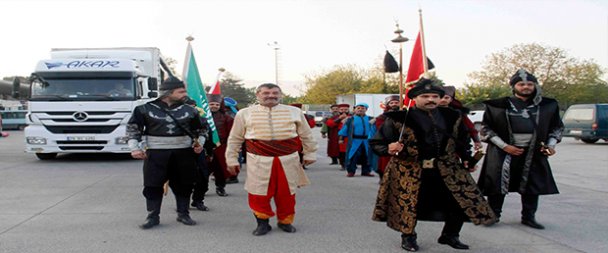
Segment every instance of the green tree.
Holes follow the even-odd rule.
[[[282,99],[282,103],[285,104],[300,103],[301,97],[293,97],[287,94],[284,94]]]
[[[365,82],[363,70],[358,68],[353,65],[348,65],[346,66],[337,66],[332,70],[325,73],[309,76],[311,75],[306,76],[306,94],[301,98],[301,102],[311,104],[330,104],[335,103],[337,95],[356,93],[358,91],[364,86]]]
[[[239,107],[242,108],[247,106],[255,102],[255,88],[246,88],[242,82],[242,80],[237,77],[229,72],[225,72],[221,81],[220,79],[220,89],[224,97],[230,97],[237,101]],[[208,92],[211,86],[207,85],[204,89]]]
[[[483,64],[482,70],[473,72],[468,75],[472,81],[465,84],[465,90],[460,92],[462,96],[458,97],[467,105],[473,105],[485,100],[510,95],[511,89],[508,83],[511,76],[518,68],[523,68],[535,75],[543,87],[544,95],[558,99],[563,108],[573,103],[586,103],[605,102],[608,98],[608,86],[606,81],[601,79],[606,71],[591,60],[582,61],[567,55],[566,51],[559,48],[532,43],[533,44],[518,44],[490,55]],[[601,98],[598,94],[605,94]]]
[[[175,58],[167,57],[163,57],[163,59],[165,63],[172,73],[179,76],[182,75],[176,71],[177,64],[177,60],[173,59]]]

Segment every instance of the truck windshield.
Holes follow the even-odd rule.
[[[44,79],[44,81],[37,81],[32,83],[31,97],[30,100],[35,101],[86,101],[131,100],[135,99],[134,87],[135,83],[134,79],[128,78],[109,78],[107,79]]]

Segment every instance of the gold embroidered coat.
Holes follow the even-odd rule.
[[[409,118],[403,132],[403,137],[404,148],[398,156],[393,156],[387,166],[379,189],[376,203],[373,213],[372,220],[386,222],[388,227],[406,234],[414,234],[417,220],[417,212],[418,196],[420,191],[422,170],[421,161],[418,161],[418,151],[416,134],[411,124],[416,124]],[[455,146],[457,142],[458,128],[461,121],[460,115],[454,115],[448,112],[446,119],[446,125],[453,126],[452,132],[453,138],[448,139],[444,155],[436,158],[438,170],[443,182],[460,208],[473,224],[490,224],[495,222],[495,216],[487,202],[483,197],[475,182],[456,154]],[[401,111],[391,114],[387,112],[388,119],[370,142],[374,151],[380,155],[387,155],[387,144],[398,140],[405,112]]]

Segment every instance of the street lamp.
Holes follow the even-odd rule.
[[[279,85],[279,77],[278,62],[278,51],[280,48],[280,47],[277,41],[272,42],[274,43],[268,43],[267,45],[273,49],[274,49],[275,55],[275,84]]]
[[[399,82],[400,102],[400,106],[403,106],[403,80],[402,61],[403,63],[402,56],[402,43],[408,41],[409,39],[405,37],[402,36],[403,30],[400,29],[398,23],[396,23],[396,25],[397,29],[393,32],[398,35],[395,39],[391,40],[391,41],[395,43],[399,43]]]

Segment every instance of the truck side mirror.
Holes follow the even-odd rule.
[[[151,90],[157,90],[158,88],[158,79],[153,77],[152,77],[148,79],[148,89]]]
[[[148,96],[149,98],[158,97],[158,92],[153,91],[149,91],[151,92],[148,92]]]

